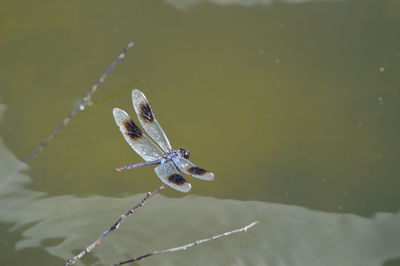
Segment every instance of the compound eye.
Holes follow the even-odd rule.
[[[186,149],[182,148],[180,148],[181,155],[186,159],[188,159],[190,155],[190,151]]]

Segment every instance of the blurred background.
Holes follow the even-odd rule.
[[[215,248],[197,247],[191,251],[144,260],[137,265],[229,265],[271,265],[400,265],[400,230],[399,209],[400,105],[400,2],[395,0],[372,1],[332,0],[250,0],[80,1],[4,1],[0,2],[0,135],[2,142],[0,178],[6,180],[19,161],[35,149],[60,123],[128,42],[133,41],[135,45],[93,97],[93,105],[77,115],[62,133],[37,157],[29,163],[29,169],[17,174],[0,187],[1,265],[59,265],[86,246],[145,194],[162,184],[150,166],[120,173],[114,168],[142,161],[124,140],[112,118],[112,108],[121,107],[136,119],[131,100],[131,90],[136,87],[145,93],[158,120],[175,148],[184,147],[191,151],[191,161],[215,174],[215,181],[209,182],[188,178],[192,185],[190,195],[167,189],[148,203],[159,212],[144,211],[125,226],[144,232],[134,219],[143,219],[144,227],[159,219],[147,232],[138,249],[120,233],[109,240],[115,252],[96,251],[85,264],[117,262],[119,258],[138,256],[158,248],[168,248],[243,226],[255,219],[260,221],[259,229],[211,244]],[[305,230],[302,225],[317,223],[324,227],[327,222],[335,224],[333,231],[317,242],[304,242],[322,231]],[[360,224],[373,223],[383,217],[391,221],[356,234]],[[157,247],[157,230],[170,232],[163,246]],[[293,214],[292,209],[309,218],[289,223],[287,213]],[[290,228],[299,228],[296,235],[287,229],[271,227],[271,221],[278,224],[285,220]],[[322,252],[316,248],[332,241],[339,250],[329,246]],[[363,260],[370,254],[369,249],[383,251],[376,257]],[[341,224],[343,216],[355,223],[354,227]],[[280,211],[273,216],[265,211],[278,206]],[[288,245],[301,240],[307,248]],[[215,250],[215,262],[204,259]],[[269,235],[273,230],[277,234],[274,242]],[[358,243],[347,249],[346,243]],[[371,238],[364,237],[373,231]]]

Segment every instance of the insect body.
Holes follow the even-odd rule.
[[[196,166],[188,160],[190,153],[187,149],[181,148],[178,150],[173,150],[167,137],[160,125],[156,119],[148,101],[145,96],[140,90],[132,90],[132,100],[135,111],[142,126],[147,133],[158,145],[158,146],[149,138],[145,135],[124,110],[117,108],[113,108],[113,114],[116,122],[125,139],[130,145],[146,162],[126,166],[116,169],[119,171],[126,170],[137,167],[149,165],[158,165],[154,170],[162,182],[179,191],[184,192],[190,191],[191,187],[190,183],[179,173],[182,172],[204,180],[212,180],[215,174]]]

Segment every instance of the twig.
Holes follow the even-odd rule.
[[[255,221],[250,224],[242,228],[226,232],[222,234],[216,235],[209,238],[198,240],[195,241],[182,246],[177,247],[163,250],[156,251],[140,256],[136,258],[126,260],[112,265],[112,266],[116,266],[138,261],[150,256],[174,252],[182,250],[186,250],[188,248],[213,240],[227,236],[235,233],[247,231],[250,228],[259,223],[257,222],[259,221]]]
[[[90,103],[91,98],[98,88],[105,80],[110,73],[116,66],[118,63],[124,59],[128,51],[134,46],[134,42],[129,42],[128,44],[114,61],[110,64],[97,81],[75,106],[74,108],[63,121],[44,141],[18,164],[12,173],[0,181],[0,191],[21,171],[27,168],[27,164],[43,150],[67,125],[76,115],[79,112],[84,110]]]
[[[121,215],[121,216],[109,229],[105,231],[92,243],[88,246],[76,256],[70,259],[64,264],[65,266],[74,264],[76,262],[82,258],[82,257],[90,252],[98,245],[99,245],[106,236],[114,230],[119,228],[120,224],[129,216],[131,215],[145,204],[146,201],[159,192],[165,188],[164,185],[163,185],[158,188],[152,192],[148,192],[144,198],[135,206],[129,210],[126,214]]]
[[[133,42],[129,42],[128,44],[119,55],[107,68],[102,74],[98,80],[92,86],[89,91],[85,94],[68,115],[63,121],[44,141],[32,152],[21,161],[26,164],[27,164],[36,156],[56,137],[67,125],[71,120],[71,119],[75,117],[77,113],[84,110],[90,103],[91,98],[98,88],[105,80],[110,73],[116,66],[118,63],[124,59],[128,51],[132,48],[134,44]]]

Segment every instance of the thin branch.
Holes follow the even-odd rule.
[[[88,246],[76,256],[68,260],[64,265],[64,266],[71,265],[78,261],[79,260],[84,256],[92,251],[95,247],[99,245],[106,236],[114,230],[118,229],[120,225],[125,219],[143,206],[147,200],[165,188],[164,185],[163,185],[158,188],[152,192],[148,192],[144,198],[135,206],[132,208],[126,213],[122,215],[121,216],[109,229],[105,231],[92,243]]]
[[[128,51],[134,46],[134,42],[129,42],[128,44],[114,61],[110,64],[97,81],[90,89],[81,99],[76,105],[73,109],[63,121],[44,141],[18,164],[12,173],[0,181],[0,191],[21,171],[27,169],[27,164],[43,150],[67,125],[76,115],[78,112],[83,111],[86,107],[90,105],[91,101],[89,101],[98,88],[105,80],[110,73],[116,66],[118,63],[124,59]]]
[[[230,231],[204,239],[198,240],[195,241],[182,246],[177,247],[163,250],[156,251],[140,256],[136,258],[126,260],[112,265],[113,266],[117,266],[133,262],[138,261],[151,256],[156,255],[167,253],[176,252],[176,251],[185,250],[188,248],[207,242],[213,240],[228,236],[232,234],[240,232],[244,232],[255,225],[258,224],[258,221],[255,221],[250,224],[242,228]]]
[[[59,126],[32,152],[21,161],[26,164],[27,164],[45,148],[67,125],[76,115],[79,112],[83,110],[90,105],[90,100],[93,95],[99,87],[105,80],[110,73],[116,66],[118,63],[124,59],[128,51],[132,48],[134,44],[133,42],[129,42],[128,44],[119,55],[106,69],[102,74],[98,80],[92,86],[89,91],[85,94]]]

